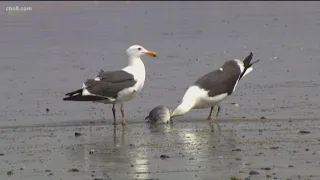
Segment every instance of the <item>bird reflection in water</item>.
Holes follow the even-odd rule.
[[[150,134],[151,133],[169,133],[171,131],[172,123],[173,125],[172,120],[171,122],[163,124],[149,123]]]
[[[122,129],[121,134],[121,138],[120,145],[121,143],[120,147],[125,146],[126,146],[127,143],[125,142],[127,142],[126,137],[127,132],[127,128],[128,127],[124,126],[120,129]],[[117,128],[114,128],[113,131],[113,143],[114,147],[119,147],[119,144],[117,144]]]
[[[211,122],[209,122],[211,130],[211,132],[216,132],[217,134],[215,135],[220,135],[221,133],[221,128],[219,123]]]
[[[237,148],[237,140],[235,136],[234,128],[226,128],[220,136],[220,131],[212,131],[206,122],[192,121],[174,121],[173,123],[156,125],[152,124],[142,123],[132,124],[128,126],[120,126],[115,130],[113,126],[103,127],[97,131],[96,126],[88,136],[83,135],[79,138],[85,138],[85,140],[80,142],[80,146],[85,146],[75,151],[70,151],[74,156],[75,152],[79,157],[72,157],[71,162],[75,161],[79,162],[83,158],[86,172],[95,171],[97,175],[106,173],[112,179],[149,179],[163,175],[156,172],[163,172],[168,171],[168,162],[170,165],[170,171],[176,172],[185,171],[201,171],[206,176],[211,176],[212,170],[223,169],[224,172],[232,171],[233,167],[241,165],[241,161],[236,161],[234,157],[239,157],[238,152],[233,150]],[[160,155],[167,155],[171,158],[166,161],[161,160]],[[88,153],[93,147],[96,151],[92,154]]]
[[[114,161],[115,165],[119,167],[123,172],[114,176],[118,177],[115,179],[123,179],[124,176],[129,176],[126,178],[136,178],[138,174],[140,179],[149,179],[149,159],[148,152],[146,152],[147,148],[145,147],[146,141],[142,136],[143,132],[138,132],[136,131],[142,127],[136,127],[132,126],[130,127],[122,126],[121,131],[121,137],[122,138],[117,138],[117,130],[115,127],[113,132],[114,148],[114,152],[116,153],[113,155],[118,157],[116,158],[123,162],[120,166],[119,161]],[[119,144],[119,139],[121,139],[120,142]]]

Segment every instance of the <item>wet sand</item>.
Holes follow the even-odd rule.
[[[5,128],[1,128],[0,142],[4,155],[0,157],[2,163],[0,171],[0,179],[6,179],[7,171],[14,170],[9,179],[31,179],[35,180],[54,179],[93,179],[97,178],[106,179],[228,179],[235,177],[243,179],[248,178],[253,180],[270,179],[320,179],[319,167],[320,159],[318,155],[320,146],[319,121],[300,120],[286,121],[251,120],[227,121],[221,120],[220,129],[216,126],[211,126],[205,121],[198,120],[194,121],[187,121],[179,121],[166,125],[151,126],[146,123],[130,123],[124,130],[120,125],[115,131],[113,126],[105,123],[97,123],[85,125],[91,121],[82,121],[83,125],[62,124],[61,126],[49,125],[44,126]],[[303,130],[310,131],[303,134],[299,132]],[[79,172],[68,172],[73,168]],[[80,133],[80,136],[75,136],[75,133]],[[255,172],[260,174],[251,174]]]
[[[248,177],[251,170],[259,171],[259,175],[251,175],[251,179],[319,179],[317,152],[320,137],[318,131],[320,112],[319,81],[320,49],[320,11],[318,2],[67,2],[0,2],[0,140],[0,172],[0,179],[145,179],[229,179],[234,176],[244,179]],[[245,57],[251,52],[262,61],[255,65],[255,70],[240,82],[234,94],[221,104],[222,110],[220,114],[221,133],[212,132],[206,121],[202,121],[210,110],[195,110],[183,117],[177,118],[171,126],[150,129],[144,119],[152,108],[161,104],[166,105],[172,109],[177,106],[187,86],[206,73],[221,66],[225,60]],[[147,73],[147,77],[143,93],[124,105],[129,124],[125,132],[120,128],[113,134],[111,105],[65,102],[61,100],[65,93],[81,86],[84,79],[94,77],[101,68],[108,70],[121,68],[127,64],[123,50],[133,44],[139,44],[158,53],[160,57],[156,59],[144,57]],[[4,9],[8,6],[32,6],[32,12],[8,12]],[[67,172],[71,168],[78,168],[80,172]],[[299,134],[300,130],[310,131],[310,134]],[[74,137],[74,132],[82,132],[82,136]],[[161,160],[160,155],[169,155],[168,159]],[[6,175],[9,170],[14,170],[12,175]],[[96,152],[88,154],[92,147]],[[117,117],[120,121],[120,109]],[[261,170],[267,167],[271,170]]]

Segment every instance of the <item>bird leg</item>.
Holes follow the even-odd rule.
[[[218,105],[218,109],[217,109],[215,117],[212,121],[212,123],[217,123],[217,121],[219,114],[221,110],[221,108],[218,104],[217,107]],[[214,106],[212,106],[208,117],[207,120],[211,120],[211,116]]]
[[[214,132],[216,128],[217,129],[218,129],[219,134],[221,130],[219,123],[218,125],[217,120],[221,109],[222,108],[218,105],[217,104],[218,108],[214,119],[210,121],[211,131]],[[211,114],[211,113],[213,109],[213,107],[211,107],[210,116]]]
[[[116,112],[115,108],[115,104],[114,103],[112,109],[114,120],[113,126],[114,124],[116,126],[117,125],[116,121],[116,117],[115,110]]]
[[[214,106],[212,106],[209,114],[207,118],[207,120],[211,120],[212,110],[213,112]]]
[[[114,128],[113,137],[113,145],[116,146],[116,141],[117,143],[116,139],[117,141],[116,134],[116,128]]]
[[[217,104],[218,107],[215,118],[217,120],[218,117],[221,110],[221,107],[218,105]]]
[[[121,109],[122,119],[122,125],[126,125],[126,123],[124,111],[124,106],[125,105],[121,104],[121,108],[119,109]]]

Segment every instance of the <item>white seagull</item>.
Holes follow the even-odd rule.
[[[126,124],[125,116],[123,106],[124,102],[132,99],[138,93],[140,93],[144,85],[146,75],[145,68],[144,64],[141,59],[141,56],[148,55],[154,57],[158,56],[155,52],[146,50],[145,48],[139,45],[134,45],[125,50],[128,57],[128,66],[127,66],[121,70],[111,71],[102,71],[93,79],[88,79],[83,83],[83,87],[79,89],[72,92],[67,93],[63,100],[66,101],[88,101],[107,104],[113,104],[112,110],[113,114],[114,121],[114,125],[116,125],[115,104],[121,104],[122,126]]]
[[[252,63],[251,62],[253,55],[252,53],[242,61],[237,59],[231,60],[225,62],[222,67],[207,74],[198,79],[193,85],[189,87],[185,93],[181,103],[174,111],[171,115],[171,118],[183,115],[193,109],[198,109],[211,108],[209,115],[207,120],[211,120],[211,116],[214,106],[218,105],[218,109],[214,120],[217,119],[220,109],[219,103],[225,99],[233,93],[240,79],[241,79],[253,70],[252,65],[258,62],[259,60]]]

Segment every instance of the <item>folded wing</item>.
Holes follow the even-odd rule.
[[[77,96],[77,99],[89,99],[87,98],[81,98],[78,96],[96,96],[100,98],[102,98],[117,99],[118,95],[118,93],[127,88],[134,86],[137,81],[135,80],[133,75],[122,70],[118,70],[120,71],[100,71],[98,75],[93,79],[87,79],[83,84],[83,88],[74,91],[66,94],[67,97],[63,99],[66,100],[71,100],[73,99],[69,97]],[[97,98],[92,98],[95,99]]]

